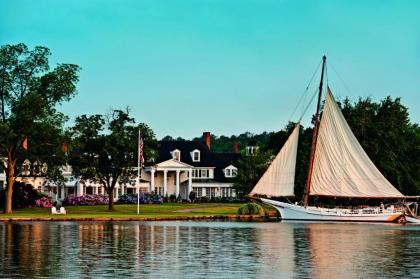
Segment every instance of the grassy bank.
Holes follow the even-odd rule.
[[[164,218],[191,217],[222,216],[232,215],[236,215],[238,208],[243,204],[233,203],[202,203],[192,204],[167,203],[160,205],[140,205],[140,214],[137,216],[137,205],[115,205],[115,212],[109,212],[106,205],[90,206],[66,206],[67,215],[51,215],[51,209],[40,208],[20,209],[15,210],[13,214],[0,214],[0,219],[15,218],[29,218],[33,219],[40,218],[56,218],[60,219],[85,218]]]

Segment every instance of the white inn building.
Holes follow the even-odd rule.
[[[153,164],[146,165],[142,170],[141,181],[138,185],[136,179],[129,184],[121,185],[117,184],[113,199],[117,200],[120,195],[137,193],[137,191],[144,192],[154,192],[163,196],[179,196],[183,199],[188,199],[190,191],[196,192],[196,198],[205,197],[211,198],[220,197],[236,197],[235,192],[232,186],[232,180],[237,174],[236,164],[240,157],[236,143],[231,153],[217,153],[211,151],[211,137],[209,132],[204,132],[202,141],[161,141],[157,159]],[[105,194],[104,188],[100,184],[78,179],[73,176],[71,166],[65,166],[62,173],[66,179],[65,185],[59,186],[42,177],[34,177],[30,175],[17,179],[32,186],[39,191],[49,195],[54,199],[61,200],[71,194],[79,196],[90,194]],[[0,185],[5,183],[5,176],[3,173],[0,177]]]

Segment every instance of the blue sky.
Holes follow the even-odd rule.
[[[74,1],[42,0],[15,1],[0,0],[0,44],[24,42],[30,46],[41,45],[49,47],[52,52],[51,62],[76,63],[82,67],[77,96],[70,102],[63,105],[62,110],[72,118],[81,114],[105,113],[111,109],[129,106],[136,120],[148,123],[160,138],[168,134],[188,138],[201,135],[203,131],[228,135],[249,131],[256,133],[281,129],[290,120],[292,112],[323,54],[327,55],[329,63],[328,78],[330,86],[338,99],[348,96],[352,99],[369,96],[378,101],[388,95],[402,97],[402,102],[407,105],[413,122],[420,122],[420,1],[348,1],[322,0],[318,1],[206,0],[157,0],[109,1],[84,0]],[[317,75],[312,88],[319,80]],[[308,123],[309,115],[303,123]]]

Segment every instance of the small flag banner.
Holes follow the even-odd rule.
[[[28,150],[28,137],[25,137],[25,138],[22,143],[22,148],[26,150]]]

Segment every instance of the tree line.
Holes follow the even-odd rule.
[[[339,105],[348,123],[356,137],[372,161],[390,182],[403,194],[411,196],[420,194],[420,128],[418,124],[410,121],[408,110],[401,102],[400,98],[387,97],[380,101],[375,101],[370,98],[360,98],[352,103],[349,98],[345,98]],[[274,154],[277,154],[294,128],[295,123],[290,123],[281,131],[269,133],[269,140],[260,147],[261,152],[254,157],[245,157],[239,164],[239,171],[235,183],[236,190],[242,195],[247,195],[265,171]],[[310,149],[313,132],[313,127],[301,127],[300,131],[296,166],[295,187],[295,194],[298,199],[303,196],[309,165],[309,159]]]
[[[117,109],[104,114],[78,116],[71,128],[65,128],[68,117],[58,110],[59,105],[72,99],[77,93],[76,86],[79,79],[80,67],[74,64],[59,64],[52,68],[49,63],[50,51],[47,47],[37,47],[30,49],[24,44],[0,46],[0,158],[7,178],[5,192],[4,213],[12,213],[13,186],[18,178],[24,176],[24,161],[28,160],[46,166],[42,174],[58,185],[65,183],[60,168],[67,164],[71,165],[76,176],[102,184],[108,195],[112,197],[117,183],[130,183],[137,176],[132,167],[137,165],[138,154],[138,134],[139,129],[144,140],[144,158],[154,161],[159,144],[153,131],[147,124],[137,122],[131,117],[129,109]],[[340,105],[350,126],[363,147],[382,173],[405,195],[418,195],[420,191],[420,130],[419,125],[410,121],[408,111],[399,98],[386,97],[383,101],[376,102],[367,97],[352,103],[349,99],[345,99]],[[240,150],[244,150],[250,141],[260,147],[258,154],[254,156],[246,156],[238,163],[239,171],[235,181],[235,186],[239,194],[246,195],[259,179],[273,157],[280,149],[286,140],[294,125],[290,122],[285,128],[277,132],[254,134],[248,132],[235,136],[212,136],[212,150],[216,152],[231,152],[233,144],[238,144]],[[301,127],[298,153],[295,192],[297,196],[301,196],[306,179],[312,133],[312,127]],[[109,210],[113,210],[113,199],[110,198]],[[175,140],[170,135],[163,140]]]

